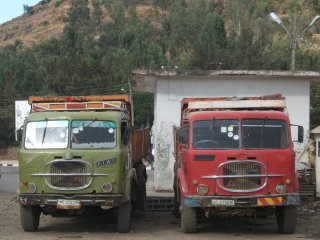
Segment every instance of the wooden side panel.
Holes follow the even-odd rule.
[[[134,161],[138,161],[142,159],[143,158],[147,157],[148,153],[150,150],[150,128],[138,129],[133,128],[131,132],[132,153],[132,160]]]

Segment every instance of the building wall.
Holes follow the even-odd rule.
[[[176,76],[174,77],[158,77],[156,84],[155,99],[155,117],[153,129],[154,133],[155,160],[154,167],[154,181],[156,190],[172,190],[174,161],[173,150],[173,141],[172,126],[180,124],[180,104],[182,99],[188,97],[229,97],[258,96],[279,93],[286,97],[287,110],[291,120],[291,124],[303,125],[307,134],[309,129],[310,83],[308,80],[296,79],[291,80],[287,78],[269,79],[261,78],[259,81],[259,76],[253,79],[250,77],[244,77],[233,80],[222,76],[215,76],[214,79],[210,76],[204,77],[190,77]],[[302,146],[296,145],[297,151],[301,151]]]

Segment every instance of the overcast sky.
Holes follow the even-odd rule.
[[[2,3],[0,9],[0,24],[8,21],[23,14],[23,5],[33,6],[39,2],[41,1],[39,0],[5,0],[7,1],[2,1]]]

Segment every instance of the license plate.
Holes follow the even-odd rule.
[[[59,199],[57,202],[57,206],[56,204],[57,209],[79,209],[81,208],[81,204],[80,200],[71,200]]]
[[[211,203],[212,203],[213,206],[234,206],[235,204],[234,200],[230,200],[216,199],[212,199]]]

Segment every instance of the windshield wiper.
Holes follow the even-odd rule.
[[[42,141],[42,145],[43,145],[46,134],[47,126],[48,120],[49,119],[45,118],[46,123],[43,134]]]
[[[216,119],[214,117],[211,123],[212,123],[212,127],[211,125],[212,129],[212,136],[211,141],[214,142],[215,128],[216,123]]]
[[[265,127],[266,119],[266,117],[263,121],[262,130],[261,128],[260,142],[260,148],[263,148],[264,143],[264,139],[263,136]]]
[[[97,118],[93,120],[85,127],[88,127],[95,122],[99,120]]]

